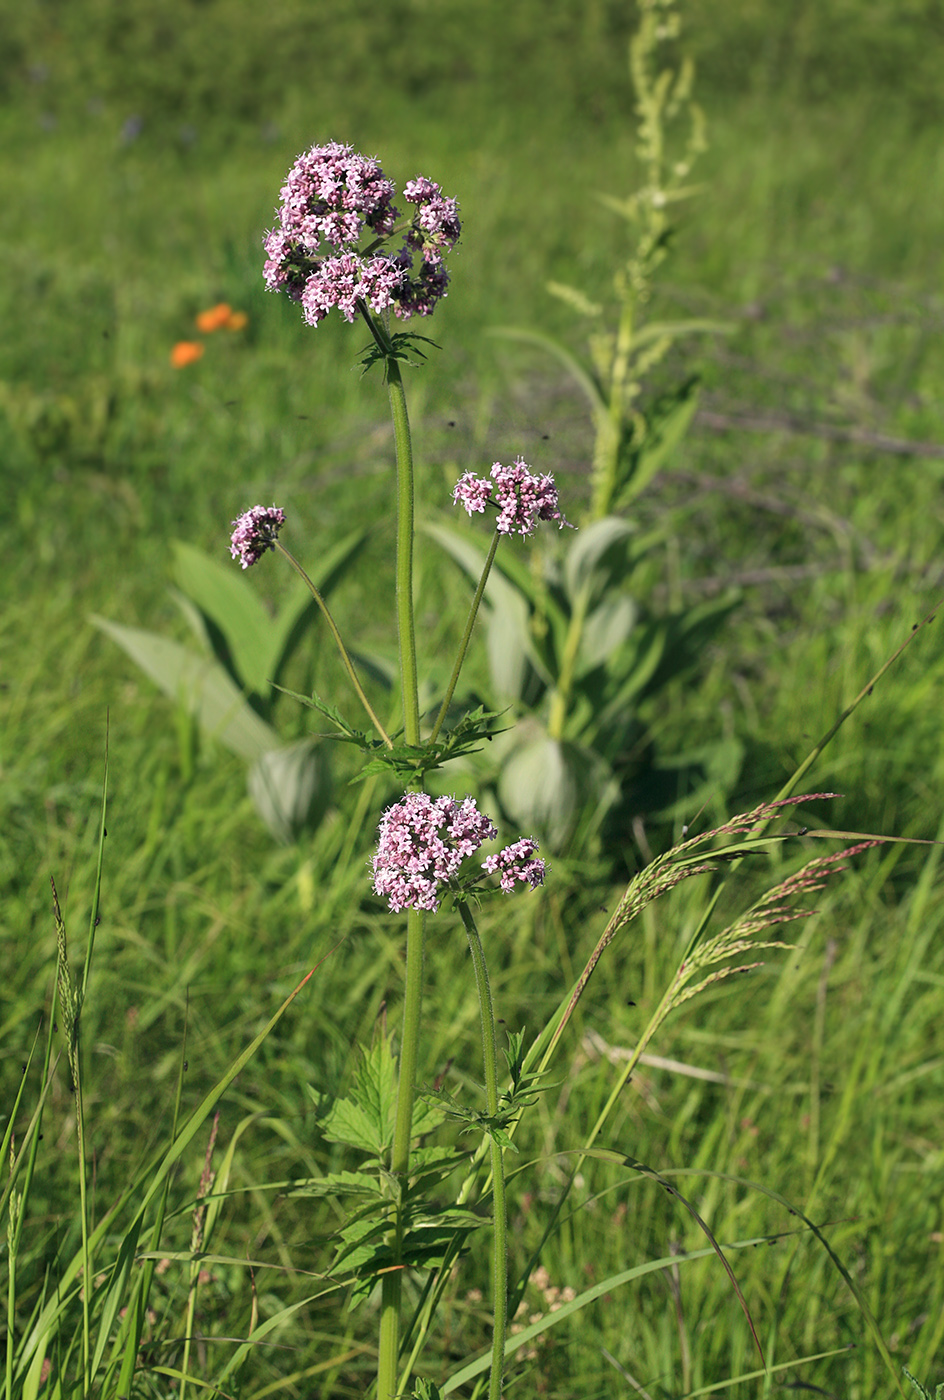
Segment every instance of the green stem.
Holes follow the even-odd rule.
[[[493,1342],[489,1389],[489,1400],[501,1400],[507,1317],[507,1215],[502,1149],[494,1136],[490,1135],[493,1200]],[[489,1118],[496,1119],[499,1108],[494,1016],[486,964],[481,942],[472,914],[464,900],[458,907],[468,938],[479,997],[482,1023],[486,1108]]]
[[[496,531],[474,596],[454,667],[445,695],[428,742],[433,743],[437,739],[447,714],[468,648],[480,604],[496,553],[500,535]]]
[[[425,914],[410,908],[407,917],[406,977],[394,1137],[391,1159],[391,1171],[398,1183],[401,1197],[395,1203],[395,1255],[399,1258],[402,1242],[402,1194],[406,1189],[409,1170],[421,1012]],[[400,1315],[402,1286],[402,1269],[384,1275],[382,1286],[378,1368],[378,1400],[392,1400],[397,1393]]]
[[[81,1077],[79,1066],[78,1040],[76,1035],[75,1049],[70,1056],[70,1068],[73,1076],[76,1117],[79,1166],[80,1210],[83,1265],[82,1312],[83,1400],[91,1393],[90,1304],[94,1285],[89,1234],[86,1144]]]
[[[376,730],[388,748],[393,748],[393,743],[380,721],[365,694],[337,626],[322,595],[301,564],[280,540],[275,539],[274,546],[287,560],[299,575],[308,588],[317,604],[334,639],[346,670],[360,700]]]
[[[375,340],[386,355],[385,367],[395,438],[398,487],[396,581],[396,601],[405,743],[414,747],[420,744],[420,728],[413,600],[414,493],[412,444],[405,392],[399,367],[384,329],[362,305],[361,310]],[[394,1207],[394,1259],[400,1261],[402,1245],[402,1197],[408,1185],[421,1013],[425,915],[420,910],[409,910],[407,922],[406,982],[398,1079],[397,1102],[391,1169],[400,1189]],[[377,1381],[379,1400],[391,1400],[397,1394],[402,1272],[397,1268],[383,1277],[382,1288]]]
[[[412,444],[405,392],[397,360],[389,357],[386,365],[388,390],[393,420],[397,462],[398,486],[396,597],[404,720],[404,737],[408,745],[420,745],[420,735],[416,649],[413,604],[414,487]]]
[[[547,731],[550,737],[558,740],[562,739],[571,700],[576,672],[577,658],[584,628],[590,592],[586,588],[579,594],[572,611],[562,652],[560,669],[550,705]]]

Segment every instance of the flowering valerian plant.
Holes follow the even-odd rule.
[[[474,597],[452,676],[429,735],[421,733],[413,600],[413,457],[408,413],[399,362],[418,337],[389,332],[390,311],[400,319],[429,314],[446,293],[449,278],[443,260],[461,236],[456,202],[424,175],[406,182],[402,197],[414,212],[401,224],[392,186],[377,161],[336,142],[313,147],[297,159],[283,186],[275,227],[265,236],[265,283],[301,304],[305,320],[314,327],[335,307],[347,321],[362,318],[374,343],[363,364],[382,362],[393,416],[398,482],[396,603],[403,715],[403,731],[389,735],[372,709],[336,625],[315,586],[277,536],[285,519],[282,509],[255,507],[236,520],[230,551],[247,569],[270,547],[279,550],[306,581],[334,637],[349,676],[379,738],[358,734],[340,714],[313,697],[311,703],[336,724],[341,736],[371,753],[370,769],[386,766],[408,790],[382,814],[372,884],[394,913],[406,911],[406,986],[394,1137],[383,1171],[406,1182],[410,1173],[421,1001],[425,913],[437,911],[446,891],[453,892],[468,937],[482,1013],[486,1122],[495,1125],[490,1141],[495,1238],[494,1319],[490,1400],[501,1400],[507,1301],[503,1146],[499,1136],[499,1102],[494,1021],[484,955],[467,897],[487,893],[490,886],[460,873],[460,866],[498,831],[472,799],[432,798],[419,790],[424,773],[437,766],[453,735],[466,746],[472,733],[482,733],[478,710],[440,738],[500,536],[532,534],[540,520],[566,524],[552,477],[536,475],[520,457],[509,468],[495,463],[489,480],[466,474],[454,494],[472,513],[493,504],[498,513],[494,542]],[[409,1261],[409,1220],[401,1202],[388,1202],[390,1236],[397,1241],[396,1268],[383,1268],[377,1394],[386,1400],[399,1393],[398,1366],[402,1273]],[[546,874],[534,838],[526,838],[485,859],[482,870],[498,877],[498,892],[511,892],[517,883],[536,889]]]
[[[456,200],[443,196],[439,185],[422,175],[406,183],[402,196],[415,210],[409,224],[398,224],[399,212],[393,202],[395,191],[376,159],[365,157],[348,146],[334,142],[312,148],[298,157],[283,186],[275,226],[265,237],[265,281],[270,290],[283,290],[301,305],[306,322],[315,327],[335,306],[348,321],[353,321],[361,304],[380,315],[392,308],[396,317],[427,316],[447,293],[448,277],[442,256],[456,245],[461,232]],[[384,242],[402,233],[401,245],[392,252],[383,248]]]

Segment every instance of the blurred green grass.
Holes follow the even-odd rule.
[[[240,1168],[251,1197],[233,1206],[231,1254],[255,1231],[258,1247],[311,1266],[302,1211],[265,1202],[258,1183],[329,1164],[330,1152],[305,1117],[302,1083],[343,1083],[352,1038],[366,1036],[403,975],[395,925],[363,907],[371,820],[344,870],[331,824],[306,848],[274,849],[251,810],[240,765],[204,744],[86,620],[91,612],[171,632],[180,625],[166,594],[173,537],[225,556],[228,520],[256,499],[285,503],[302,557],[369,516],[378,523],[363,569],[338,596],[339,619],[376,646],[390,641],[374,603],[390,579],[393,450],[381,385],[351,370],[358,331],[327,323],[314,334],[261,286],[260,242],[290,160],[311,142],[339,138],[376,153],[397,180],[423,170],[460,198],[465,230],[449,297],[428,330],[444,347],[410,383],[423,492],[444,494],[460,470],[518,452],[579,494],[591,439],[581,404],[548,366],[487,336],[500,323],[527,324],[580,341],[568,312],[543,290],[551,278],[603,292],[620,249],[596,192],[629,192],[635,178],[625,48],[635,18],[629,5],[401,3],[385,6],[168,0],[127,9],[98,0],[19,7],[1,65],[0,471],[4,474],[0,869],[4,892],[0,1077],[9,1090],[49,990],[54,946],[47,877],[54,872],[75,930],[88,911],[106,709],[110,710],[112,775],[103,921],[86,1024],[100,1199],[117,1186],[170,1099],[184,1023],[189,1023],[188,1092],[198,1098],[307,966],[339,942],[295,1016],[235,1087],[227,1110],[267,1115]],[[710,137],[702,194],[684,217],[655,312],[683,307],[733,320],[734,336],[687,352],[666,372],[702,371],[703,413],[678,460],[639,504],[643,521],[672,519],[672,542],[652,590],[679,599],[739,581],[744,601],[697,682],[671,696],[657,727],[670,752],[731,732],[746,750],[732,809],[768,795],[944,590],[942,456],[888,452],[881,439],[944,445],[941,345],[944,166],[940,158],[942,17],[936,4],[738,2],[685,16]],[[808,1206],[855,1268],[902,1361],[931,1381],[941,1342],[938,1104],[942,910],[936,860],[903,851],[867,858],[808,926],[810,950],[712,997],[670,1025],[658,1053],[747,1080],[743,1088],[648,1066],[613,1138],[643,1161],[748,1175]],[[933,627],[921,636],[831,749],[814,782],[847,794],[828,819],[859,829],[940,838],[941,650]],[[608,964],[567,1078],[530,1145],[538,1185],[521,1204],[522,1259],[560,1178],[556,1157],[596,1115],[613,1077],[599,1046],[631,1045],[644,1009],[695,911],[679,898]],[[589,950],[608,891],[599,870],[563,867],[546,893],[488,930],[501,1016],[535,1030]],[[660,1395],[681,1394],[683,1344],[662,1283],[640,1289],[631,1327],[620,1297],[537,1360],[544,1394],[625,1394],[600,1346]],[[842,1286],[807,1240],[736,1257],[777,1359],[859,1339],[862,1327]],[[603,1272],[696,1240],[650,1184],[619,1188],[598,1164],[549,1263],[555,1282],[582,1285],[589,1258]],[[693,1348],[691,1388],[754,1366],[747,1335],[714,1268],[682,1272],[684,1332]],[[450,1059],[475,1076],[474,1008],[465,1000],[465,959],[451,930],[436,930],[429,962],[427,1078]],[[71,1189],[69,1097],[59,1086],[32,1245],[39,1269]],[[785,1228],[770,1205],[711,1179],[687,1187],[724,1238]],[[200,309],[222,298],[250,315],[245,334],[210,338],[202,361],[178,373],[167,358]],[[868,1348],[800,1373],[835,1393],[871,1400],[886,1385]],[[425,633],[455,630],[463,607],[430,547],[419,545]],[[247,1280],[231,1270],[206,1329],[235,1330]],[[485,1337],[465,1294],[475,1275],[456,1282],[456,1333],[471,1347]],[[291,1342],[313,1356],[337,1323],[327,1311]],[[331,662],[314,646],[318,688],[332,694]],[[267,598],[282,586],[272,568],[253,579]]]

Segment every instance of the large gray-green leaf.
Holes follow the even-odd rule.
[[[178,586],[219,629],[225,638],[238,676],[248,689],[260,695],[266,695],[275,669],[277,633],[273,620],[252,584],[235,565],[225,566],[191,545],[178,541],[174,543],[174,575]]]
[[[219,629],[227,643],[236,673],[249,690],[265,697],[285,662],[286,656],[317,606],[307,586],[295,574],[287,600],[274,617],[265,607],[251,581],[233,563],[223,564],[186,542],[174,542],[174,574],[179,587]],[[370,533],[366,527],[351,532],[322,553],[308,572],[323,596],[327,596],[356,558]]]
[[[503,808],[524,833],[537,835],[553,852],[562,850],[575,827],[583,802],[590,800],[602,800],[608,771],[595,756],[575,744],[554,739],[533,725],[522,725],[522,742],[513,749],[502,769],[498,789]]]
[[[573,602],[585,591],[589,589],[591,604],[611,588],[625,586],[631,569],[634,527],[623,518],[610,515],[593,522],[580,531],[571,542],[564,561],[564,575],[567,592]]]
[[[145,630],[127,627],[94,615],[92,622],[113,639],[150,678],[172,699],[184,705],[196,718],[202,730],[248,761],[252,761],[280,744],[279,735],[256,714],[220,664],[213,658],[199,656],[177,643]]]
[[[585,619],[578,653],[578,674],[582,674],[605,661],[627,640],[639,617],[639,607],[636,601],[626,593],[606,597]]]
[[[288,844],[297,839],[305,830],[313,830],[322,820],[329,805],[332,793],[332,782],[327,745],[307,738],[290,745],[270,750],[259,757],[248,773],[248,788],[257,811],[268,828],[279,841]]]
[[[502,605],[491,609],[488,617],[486,639],[491,676],[497,702],[501,705],[522,700],[526,690],[530,667],[531,648],[528,625],[529,612],[526,602],[516,590],[506,585],[507,591]]]
[[[534,601],[533,580],[529,580],[533,590],[527,593],[521,588],[518,571],[513,582],[498,567],[493,567],[486,585],[483,601],[488,626],[487,643],[493,681],[502,699],[519,699],[524,692],[529,662],[545,684],[552,684],[553,680],[534,645],[528,624],[529,614],[528,603]],[[432,523],[423,527],[455,561],[476,584],[480,578],[487,551],[448,527]]]

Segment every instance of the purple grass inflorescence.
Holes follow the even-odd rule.
[[[424,793],[408,793],[385,811],[380,821],[378,846],[373,859],[374,891],[387,900],[392,913],[411,908],[433,912],[438,910],[445,888],[456,875],[463,861],[474,854],[484,841],[494,838],[498,832],[489,818],[478,810],[474,797],[460,800],[445,796],[434,799]],[[516,879],[526,881],[534,888],[544,880],[544,862],[534,858],[538,847],[533,840],[523,840],[482,862],[487,872],[500,871],[501,890],[510,891]]]
[[[274,506],[269,508],[259,505],[248,510],[232,523],[234,527],[231,537],[231,554],[234,559],[240,559],[242,569],[250,568],[269,549],[274,547],[278,534],[285,522],[285,515],[282,509]]]
[[[557,488],[551,475],[536,475],[520,456],[508,468],[496,461],[491,470],[491,479],[468,472],[461,477],[453,492],[454,503],[463,505],[469,515],[484,512],[486,504],[494,505],[498,511],[496,526],[498,533],[528,535],[534,532],[539,521],[558,520],[560,529],[566,525],[573,528],[560,511]]]
[[[456,245],[461,231],[456,200],[443,196],[438,184],[421,175],[405,184],[403,197],[415,209],[397,251],[381,251],[381,244],[396,233],[399,214],[393,202],[395,191],[376,160],[355,152],[352,147],[334,142],[312,148],[298,157],[282,187],[276,227],[267,233],[264,244],[267,255],[264,270],[266,285],[300,302],[305,320],[315,327],[335,306],[348,321],[354,320],[360,302],[379,314],[391,309],[403,320],[415,314],[427,316],[446,293],[448,278],[442,256]],[[358,246],[365,235],[369,240],[367,248]]]

